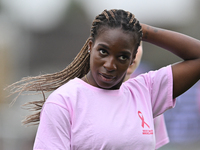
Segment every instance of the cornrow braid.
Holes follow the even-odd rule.
[[[127,11],[121,10],[114,9],[110,10],[105,10],[99,15],[95,18],[92,24],[91,31],[91,36],[94,42],[97,35],[98,35],[98,31],[100,31],[100,28],[106,27],[111,28],[120,28],[125,31],[127,31],[133,34],[133,36],[136,42],[135,53],[137,52],[137,49],[140,44],[141,38],[142,40],[142,30],[141,26],[138,21],[133,14]]]
[[[89,62],[90,56],[88,52],[88,44],[90,40],[95,41],[95,39],[101,32],[101,28],[119,28],[123,30],[132,34],[136,42],[135,53],[136,53],[139,45],[142,38],[142,29],[139,23],[133,14],[127,11],[121,10],[114,9],[110,10],[105,10],[95,18],[92,24],[90,36],[85,43],[81,50],[70,64],[62,71],[51,74],[40,75],[35,77],[26,77],[15,83],[5,88],[10,90],[10,95],[18,93],[13,102],[15,102],[18,97],[23,92],[30,91],[41,92],[43,96],[43,100],[29,102],[23,105],[29,110],[38,111],[33,114],[28,116],[23,120],[23,124],[29,124],[33,125],[39,123],[41,109],[46,99],[44,92],[50,92],[56,89],[70,80],[76,77],[81,78],[90,71],[90,66]]]

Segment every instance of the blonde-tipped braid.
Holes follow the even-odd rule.
[[[36,111],[41,110],[42,107],[46,99],[44,93],[44,91],[50,92],[56,89],[75,77],[79,77],[80,78],[87,74],[89,70],[89,58],[88,47],[89,37],[88,39],[84,45],[81,50],[70,64],[63,70],[62,71],[51,74],[40,75],[35,77],[26,77],[19,81],[14,83],[6,88],[6,89],[10,90],[10,95],[12,95],[18,93],[18,94],[15,98],[12,103],[14,103],[18,97],[22,92],[29,91],[41,91],[43,96],[43,100],[29,102],[23,105],[27,107],[25,108],[31,110]],[[24,123],[22,124],[34,123],[39,121],[39,119],[40,112],[36,113],[26,117],[22,122]]]
[[[29,102],[23,105],[30,110],[36,111],[36,113],[28,116],[23,120],[23,124],[38,124],[40,116],[40,112],[44,103],[46,99],[44,92],[50,92],[56,89],[66,83],[71,79],[76,77],[81,78],[89,72],[90,68],[90,55],[88,52],[88,44],[90,39],[94,42],[98,34],[101,34],[100,29],[104,27],[109,28],[119,28],[132,34],[136,44],[135,49],[135,54],[138,47],[142,37],[142,29],[139,23],[133,14],[129,12],[122,10],[113,9],[109,11],[105,10],[95,18],[92,24],[90,36],[84,45],[81,50],[70,64],[62,71],[51,74],[40,75],[35,77],[27,77],[5,88],[10,90],[11,95],[18,93],[17,97],[13,101],[13,103],[22,92],[28,91],[32,91],[41,92],[43,96],[43,100]]]

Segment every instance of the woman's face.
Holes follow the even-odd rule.
[[[124,32],[120,29],[108,29],[108,28],[99,33],[94,42],[90,41],[88,47],[89,45],[90,55],[90,71],[88,75],[88,79],[89,79],[91,85],[101,88],[106,89],[118,89],[121,85],[126,74],[127,69],[133,60],[135,53],[134,55],[135,42],[133,38],[130,33],[126,33]]]

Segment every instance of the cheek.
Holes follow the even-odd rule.
[[[99,59],[98,54],[97,54],[93,52],[92,54],[91,52],[90,61],[90,68],[93,69],[97,68],[97,67],[102,65],[101,59]]]
[[[127,65],[121,65],[118,67],[119,73],[119,74],[123,76],[124,75],[126,74],[129,69],[128,66],[129,68],[129,64],[125,64]]]

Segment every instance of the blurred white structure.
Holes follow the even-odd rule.
[[[105,9],[123,9],[132,12],[136,17],[136,18],[142,22],[153,25],[177,26],[187,25],[190,21],[194,20],[197,14],[196,12],[197,8],[195,7],[196,5],[195,0],[164,0],[166,1],[160,0],[141,0],[143,1],[135,0],[83,0],[85,1],[79,0],[75,0],[81,3],[86,9],[85,9],[88,13],[92,20],[96,15],[100,13]]]
[[[63,20],[65,16],[65,12],[67,11],[70,1],[71,0],[13,0],[2,0],[1,4],[2,4],[4,8],[7,12],[10,18],[11,18],[18,24],[28,28],[28,29],[35,30],[43,31],[50,30],[56,26]]]
[[[195,1],[197,0],[175,0],[177,1],[171,0],[164,1],[158,0],[141,0],[143,1],[135,0],[83,0],[38,0],[1,0],[1,4],[4,8],[10,18],[15,22],[28,28],[29,29],[43,31],[50,30],[60,23],[64,18],[70,5],[70,2],[74,1],[81,4],[84,8],[91,20],[93,20],[96,15],[100,13],[105,9],[111,9],[115,8],[120,9],[124,9],[132,12],[140,21],[145,23],[154,25],[177,26],[187,25],[189,22],[194,20],[197,14],[196,12]]]

